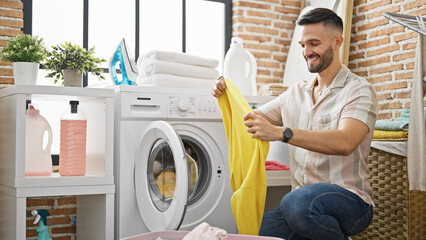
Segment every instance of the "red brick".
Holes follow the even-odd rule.
[[[265,61],[258,61],[258,65],[256,66],[260,67],[273,68],[277,68],[279,67],[279,63],[275,62]]]
[[[237,23],[250,23],[258,25],[265,25],[267,26],[271,24],[271,20],[259,18],[250,18],[242,17],[238,17],[232,20],[236,22]]]
[[[238,37],[240,37],[244,39],[245,40],[251,41],[250,40],[254,41],[265,42],[269,42],[271,41],[271,37],[269,36],[250,35],[247,33],[243,34],[238,34]]]
[[[408,50],[417,48],[416,47],[417,43],[406,43],[408,44],[404,44],[402,47],[403,50]]]
[[[383,82],[392,80],[392,77],[390,73],[382,76],[376,77],[369,77],[367,80],[371,83],[373,84]]]
[[[76,231],[76,226],[74,225],[75,226],[61,227],[57,227],[51,226],[51,230],[52,234],[69,233],[75,233]]]
[[[376,91],[382,91],[391,90],[407,88],[407,82],[400,82],[396,83],[391,83],[384,85],[379,86],[375,86]]]
[[[39,206],[53,206],[55,201],[54,199],[48,198],[27,198],[27,203],[26,203],[28,207]]]
[[[233,8],[244,7],[259,9],[262,9],[267,10],[271,9],[271,5],[269,4],[263,4],[251,2],[245,1],[238,1],[233,3]]]
[[[3,77],[2,77],[0,73],[0,84],[13,84],[14,82],[13,78]]]
[[[393,37],[395,42],[399,42],[404,40],[416,38],[418,35],[417,33],[413,31],[411,31],[401,34],[396,35]]]
[[[23,9],[23,3],[20,1],[13,1],[1,0],[0,3],[0,7],[6,8],[19,9]]]
[[[361,49],[369,48],[386,44],[390,42],[390,41],[389,37],[384,37],[386,38],[383,38],[376,40],[365,42],[367,43],[359,44],[358,48],[359,47]]]
[[[355,53],[357,54],[353,54],[349,56],[349,60],[351,61],[357,59],[364,58],[364,55],[366,54],[362,53]]]
[[[262,18],[273,19],[277,19],[279,18],[279,14],[263,11],[247,10],[247,16],[264,17]]]
[[[296,25],[295,23],[289,22],[280,22],[276,23],[273,25],[281,29],[294,29]]]
[[[378,27],[379,26],[385,25],[389,23],[389,20],[385,18],[381,19],[372,22],[370,21],[366,24],[358,27],[358,30],[359,32],[362,31]]]
[[[258,75],[271,75],[271,71],[269,70],[262,69],[258,69],[257,74]]]
[[[22,19],[23,17],[23,12],[20,10],[14,10],[4,9],[0,9],[0,16],[7,17],[15,18],[19,18]]]
[[[0,68],[0,76],[13,76],[13,70],[9,68]]]
[[[12,37],[19,34],[22,34],[23,32],[19,30],[15,29],[8,29],[10,28],[4,29],[0,28],[0,36],[7,36]]]
[[[52,216],[63,215],[76,214],[76,208],[61,208],[59,209],[53,209],[49,210],[49,211],[51,215]]]
[[[363,77],[367,77],[368,76],[368,72],[366,71],[358,71],[355,69],[351,69],[354,73],[355,74],[358,76]]]
[[[273,60],[276,60],[281,62],[285,62],[287,58],[287,55],[273,55]]]
[[[370,32],[370,37],[372,38],[385,35],[389,35],[393,33],[405,32],[404,31],[404,27],[402,26],[397,26],[395,27],[394,27],[383,29],[378,30],[371,33]]]
[[[27,229],[26,232],[26,237],[33,237],[38,236],[38,231],[37,233],[36,229]]]
[[[274,77],[278,77],[283,78],[284,72],[282,71],[275,71],[273,74]]]
[[[77,198],[74,196],[70,197],[63,197],[58,199],[58,205],[63,205],[76,204],[77,202]]]
[[[407,91],[403,92],[399,92],[395,93],[395,98],[400,99],[404,99],[411,98],[411,91]]]
[[[390,93],[386,93],[382,94],[377,94],[377,97],[378,101],[387,100],[391,100],[393,99]]]
[[[395,80],[410,79],[414,78],[413,77],[413,71],[409,71],[411,72],[401,73],[399,73],[395,74]]]
[[[387,72],[388,73],[398,70],[402,70],[404,65],[400,64],[397,65],[394,64],[389,66],[384,67],[374,68],[370,70],[370,74],[372,75],[376,74],[385,73]]]
[[[367,51],[367,56],[369,57],[382,54],[385,53],[391,52],[399,50],[399,45],[390,45],[392,46],[388,46],[378,49],[369,51],[368,53]]]
[[[378,2],[368,4],[359,8],[359,12],[365,12],[375,8],[389,4],[391,4],[391,0],[382,0],[380,1],[376,1]]]
[[[6,47],[7,45],[7,40],[0,40],[0,47]]]
[[[407,70],[414,69],[414,62],[410,62],[412,63],[408,63],[407,62],[406,67]]]
[[[391,7],[378,11],[376,11],[368,15],[368,16],[369,19],[373,19],[377,17],[383,17],[383,13],[386,12],[396,12],[400,11],[400,6],[391,6]]]
[[[279,78],[257,78],[257,83],[278,83],[282,80]]]
[[[294,14],[299,15],[300,11],[300,8],[293,8],[278,6],[277,6],[274,8],[276,12],[287,14]]]
[[[0,60],[0,66],[12,66],[12,62],[1,62]]]
[[[351,42],[355,42],[363,40],[366,40],[367,39],[367,35],[365,34],[356,34],[355,36],[351,37]]]
[[[422,6],[425,6],[426,4],[426,0],[416,0],[418,1],[414,1],[410,3],[404,4],[404,9],[406,10]]]
[[[404,60],[410,58],[415,58],[415,52],[413,51],[411,52],[410,52],[394,55],[392,58],[393,61],[399,61]]]
[[[23,21],[21,20],[14,20],[0,19],[0,26],[4,27],[21,28],[23,27]]]
[[[355,24],[360,21],[361,21],[365,20],[366,16],[364,15],[358,15],[360,16],[353,15],[352,23]]]
[[[64,224],[70,224],[71,222],[71,218],[67,216],[68,217],[53,217],[55,218],[51,217],[47,218],[47,224],[48,226]]]
[[[274,52],[278,51],[280,48],[280,46],[268,44],[257,44],[247,43],[246,46],[249,49],[253,49],[264,50]]]
[[[269,28],[261,27],[246,27],[246,31],[249,32],[259,33],[266,34],[274,35],[278,35],[278,30]]]
[[[285,5],[286,6],[290,5],[300,7],[300,1],[290,1],[282,0],[281,3],[281,5]]]

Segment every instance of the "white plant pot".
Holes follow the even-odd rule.
[[[82,87],[82,73],[79,73],[78,70],[73,70],[69,69],[63,71],[64,77],[64,86],[77,87]]]
[[[27,62],[13,62],[12,64],[14,80],[14,84],[17,85],[36,85],[38,73],[39,66],[40,64],[39,63]]]

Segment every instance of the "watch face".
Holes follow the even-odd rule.
[[[292,130],[290,128],[286,128],[283,134],[284,135],[284,139],[283,141],[287,143],[291,138],[292,138],[293,134]]]

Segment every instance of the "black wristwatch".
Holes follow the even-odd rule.
[[[284,143],[288,143],[289,140],[293,137],[293,133],[291,129],[287,127],[283,132],[283,137],[284,137],[283,141]]]

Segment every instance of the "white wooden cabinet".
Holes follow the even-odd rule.
[[[0,90],[0,213],[0,239],[26,239],[26,198],[32,197],[77,195],[77,236],[78,240],[87,239],[113,239],[114,219],[114,195],[115,191],[113,171],[113,141],[114,91],[110,89],[93,89],[73,87],[39,86],[13,85]],[[80,101],[79,107],[87,114],[87,141],[86,176],[63,177],[56,173],[52,173],[51,176],[25,176],[25,159],[26,105],[27,99],[32,101],[51,125],[59,125],[61,114],[68,108],[70,99]],[[59,132],[53,135],[53,143],[59,145]],[[49,112],[49,117],[43,114]]]

